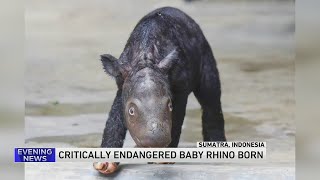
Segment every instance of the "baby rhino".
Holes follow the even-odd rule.
[[[122,53],[118,59],[108,54],[101,55],[101,59],[105,72],[115,79],[118,89],[103,134],[101,147],[114,148],[122,147],[128,129],[138,147],[177,147],[186,110],[188,96],[192,91],[202,107],[202,132],[204,141],[225,141],[224,120],[220,99],[221,93],[219,75],[215,60],[211,49],[198,24],[190,17],[176,8],[164,7],[153,11],[141,19],[132,32]],[[113,162],[94,163],[94,168],[105,175],[115,172],[119,163]]]

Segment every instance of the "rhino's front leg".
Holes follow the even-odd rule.
[[[121,148],[123,145],[127,130],[125,124],[123,112],[122,97],[122,91],[118,90],[110,112],[109,115],[103,134],[101,146],[102,148],[106,147],[107,148]],[[93,167],[101,173],[106,174],[110,174],[116,171],[118,167],[119,163],[117,162],[94,162]]]

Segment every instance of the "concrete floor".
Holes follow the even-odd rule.
[[[116,173],[110,176],[104,176],[93,170],[91,163],[70,163],[44,164],[30,164],[26,165],[26,180],[43,179],[84,179],[88,180],[111,179],[120,179],[124,180],[141,179],[166,179],[170,180],[187,179],[227,179],[225,180],[234,179],[255,179],[260,180],[264,179],[269,180],[276,179],[274,180],[285,179],[295,179],[295,168],[287,164],[277,165],[264,164],[258,165],[228,164],[184,164],[162,165],[158,165],[154,164],[150,165],[144,164],[125,164],[120,166],[120,170]]]

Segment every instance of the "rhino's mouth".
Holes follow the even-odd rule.
[[[132,137],[136,144],[136,147],[141,148],[164,148],[168,147],[171,142],[172,141],[169,141],[164,145],[160,147],[158,146],[149,146],[143,145],[142,141],[137,137],[136,136],[132,136]]]

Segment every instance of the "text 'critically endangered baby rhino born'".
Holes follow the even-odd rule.
[[[202,107],[202,132],[204,141],[225,141],[224,122],[220,99],[221,93],[219,75],[211,48],[197,23],[183,12],[175,8],[165,7],[153,11],[141,19],[132,32],[122,53],[118,59],[108,54],[102,55],[101,59],[105,72],[115,78],[118,88],[117,93],[107,120],[103,135],[101,147],[123,147],[127,128],[138,147],[177,147],[186,110],[188,96],[192,91]],[[118,163],[114,162],[94,163],[94,168],[104,174],[110,174],[117,170]]]

